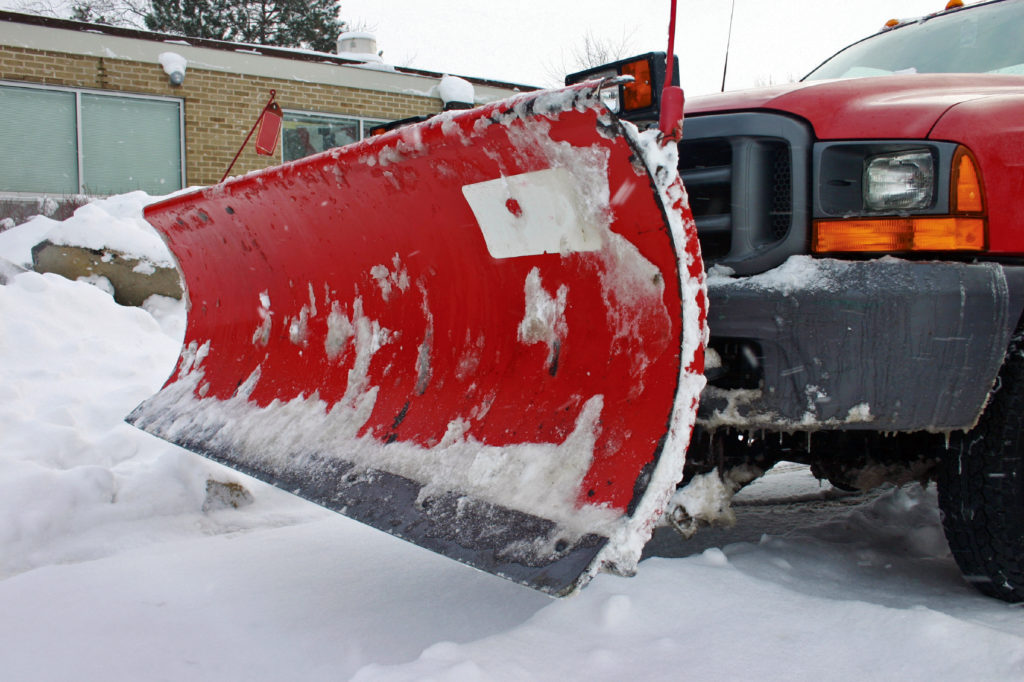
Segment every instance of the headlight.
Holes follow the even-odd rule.
[[[935,193],[935,177],[933,156],[929,150],[916,150],[883,154],[865,159],[863,181],[863,196],[866,209],[874,211],[904,211],[928,208],[932,205]]]
[[[814,146],[815,190],[811,243],[812,253],[883,253],[956,251],[961,252],[980,252],[988,248],[988,225],[985,207],[985,193],[979,166],[968,149],[955,143],[917,140],[821,141]]]

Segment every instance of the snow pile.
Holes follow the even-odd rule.
[[[475,91],[473,85],[465,79],[445,74],[440,81],[437,87],[438,96],[446,106],[450,103],[456,103],[473,105],[475,102]]]
[[[142,218],[142,208],[155,199],[141,190],[129,194],[97,200],[78,208],[71,219],[61,222],[42,216],[38,216],[21,225],[0,233],[0,257],[22,266],[30,266],[32,262],[31,248],[44,240],[55,244],[77,246],[102,251],[114,251],[131,255],[155,266],[174,267],[174,262],[161,238]]]
[[[187,67],[187,59],[181,55],[175,52],[163,52],[158,55],[158,61],[170,79],[172,85],[182,85]]]
[[[178,343],[164,331],[165,327],[180,335],[183,325],[182,304],[153,299],[151,309],[162,318],[160,322],[145,310],[116,306],[109,295],[87,284],[70,282],[58,276],[25,272],[0,289],[0,577],[49,562],[79,559],[104,553],[91,536],[95,527],[179,513],[203,505],[206,470],[193,458],[176,449],[154,443],[121,421],[134,404],[159,387],[174,362]]]
[[[24,267],[30,267],[32,263],[32,247],[41,242],[46,240],[48,233],[61,224],[45,216],[39,215],[21,225],[10,228],[0,233],[0,257],[9,263]]]
[[[0,286],[0,578],[41,565],[94,558],[145,541],[158,519],[191,514],[197,519],[207,498],[207,479],[230,481],[238,478],[182,450],[159,441],[123,423],[124,416],[165,381],[176,360],[185,323],[184,303],[154,295],[142,309],[119,306],[101,289],[55,275],[26,272],[9,275],[7,286]],[[39,217],[4,234],[8,255],[24,261],[17,249],[41,231],[51,239],[119,249],[166,264],[170,260],[162,241],[141,218],[141,208],[150,198],[140,192],[83,206],[64,224]],[[181,518],[167,522],[180,528]]]

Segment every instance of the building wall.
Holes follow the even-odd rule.
[[[275,88],[277,102],[283,108],[388,120],[438,112],[442,103],[434,96],[351,87],[202,68],[190,59],[185,80],[181,86],[171,86],[160,64],[112,57],[63,53],[59,51],[0,45],[0,80],[182,98],[184,102],[185,130],[185,164],[186,186],[218,183],[268,99],[270,90]],[[251,141],[232,171],[233,175],[276,164],[281,158],[258,156]],[[162,49],[178,51],[171,44]],[[267,59],[253,55],[252,60]],[[353,67],[333,67],[348,70]]]

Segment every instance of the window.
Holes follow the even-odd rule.
[[[181,103],[178,99],[96,93],[66,89],[2,84],[0,88],[0,146],[5,152],[5,161],[0,166],[0,192],[67,195],[74,194],[107,195],[140,189],[159,196],[183,187],[182,116]]]
[[[83,140],[83,186],[91,194],[113,194],[135,189],[142,189],[154,194],[165,194],[182,188],[181,167],[180,107],[178,102],[88,94],[81,94],[81,109]]]
[[[1024,5],[1013,3],[995,3],[967,7],[902,25],[867,38],[846,48],[815,69],[805,80],[815,80],[886,75],[894,73],[963,73],[1024,74],[1024,43],[1021,39],[1021,26],[1024,19]],[[935,9],[942,4],[935,2]]]
[[[288,162],[335,147],[342,146],[359,140],[368,135],[370,127],[384,121],[307,112],[285,111],[282,132],[282,147],[283,161]]]
[[[76,142],[76,117],[75,94],[70,92],[1,87],[0,92],[0,116],[5,123],[0,128],[0,148],[4,149],[4,159],[0,166],[0,190],[63,194],[75,194],[80,192]]]

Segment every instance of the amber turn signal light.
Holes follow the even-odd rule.
[[[979,214],[984,212],[984,201],[980,174],[973,156],[966,147],[959,146],[955,152],[952,167],[951,185],[952,213],[962,213]]]
[[[634,80],[623,87],[624,110],[628,111],[648,107],[653,104],[653,95],[650,63],[646,58],[622,65],[622,74],[632,76]]]
[[[813,228],[812,241],[813,251],[818,253],[835,252],[866,252],[881,253],[907,251],[979,251],[985,248],[985,222],[983,218],[949,217],[930,217],[816,221]]]

